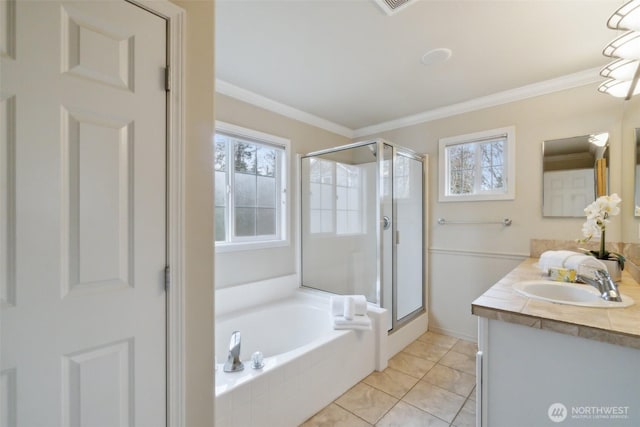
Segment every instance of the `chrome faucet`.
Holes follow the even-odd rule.
[[[622,300],[618,291],[617,285],[614,283],[607,270],[599,269],[594,271],[594,278],[589,277],[581,274],[577,275],[577,280],[595,287],[599,291],[602,298],[607,301],[612,301],[621,302]]]
[[[229,351],[228,358],[223,368],[224,372],[236,372],[244,370],[244,366],[240,359],[241,337],[239,330],[232,333],[229,346]]]

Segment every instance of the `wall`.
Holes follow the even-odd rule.
[[[185,138],[185,253],[185,311],[186,315],[184,352],[186,371],[185,386],[186,392],[185,425],[196,427],[212,426],[214,417],[213,403],[214,399],[213,355],[214,339],[213,317],[214,303],[213,281],[214,277],[213,224],[213,148],[212,144],[214,129],[213,95],[214,91],[214,4],[212,0],[173,0],[187,12],[185,81],[186,85]]]
[[[471,315],[470,303],[529,254],[529,239],[536,238],[573,240],[581,237],[582,218],[543,218],[541,213],[542,201],[542,141],[606,131],[611,133],[611,166],[610,189],[622,195],[626,217],[632,203],[627,184],[624,189],[622,183],[633,183],[627,163],[628,133],[622,127],[622,117],[625,112],[635,118],[640,116],[628,103],[597,93],[595,85],[589,85],[403,128],[374,135],[430,156],[429,199],[430,234],[429,251],[431,269],[429,275],[430,329],[472,339],[476,338],[476,319]],[[516,126],[516,199],[511,201],[438,203],[438,139],[501,127]],[[437,225],[437,219],[441,217],[450,220],[485,220],[492,221],[510,217],[514,224],[508,228],[498,225]],[[623,237],[621,217],[616,217],[607,233],[610,241],[621,241]],[[625,147],[621,149],[621,133],[625,134]],[[625,239],[628,233],[625,219]],[[623,169],[623,150],[626,164]]]
[[[215,287],[220,288],[297,273],[298,226],[297,212],[299,186],[297,172],[298,167],[296,154],[303,154],[322,149],[346,144],[351,141],[347,138],[248,104],[221,94],[215,94],[216,119],[228,123],[289,139],[291,143],[289,184],[288,189],[288,206],[290,221],[288,232],[290,240],[289,246],[257,250],[216,253]]]

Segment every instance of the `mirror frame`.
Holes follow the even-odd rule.
[[[634,156],[635,160],[634,165],[635,170],[634,177],[634,199],[635,203],[634,212],[634,217],[640,217],[640,128],[635,128],[635,147]]]

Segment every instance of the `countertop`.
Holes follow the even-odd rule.
[[[619,287],[619,292],[630,297],[636,302],[632,306],[625,308],[591,308],[548,302],[526,297],[516,292],[513,288],[514,283],[525,280],[548,279],[536,265],[538,258],[529,258],[505,276],[472,303],[472,313],[478,316],[527,326],[614,344],[640,349],[640,285],[624,270]]]

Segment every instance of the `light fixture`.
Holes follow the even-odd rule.
[[[610,78],[598,87],[598,91],[628,100],[633,96],[640,93],[640,86],[638,82],[640,78],[640,0],[630,0],[618,9],[607,21],[607,26],[612,29],[627,31],[609,43],[603,50],[603,55],[617,59],[605,66],[600,73],[603,77]]]
[[[623,29],[640,31],[640,0],[632,0],[620,7],[609,19],[607,23],[608,27],[612,29]]]

